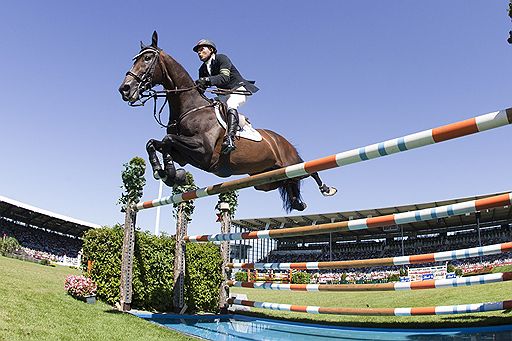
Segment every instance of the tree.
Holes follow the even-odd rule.
[[[508,15],[511,19],[512,21],[512,0],[509,0],[508,9]],[[512,44],[512,31],[509,31],[509,38],[507,40],[508,43],[511,44]]]
[[[191,221],[193,212],[195,208],[194,201],[190,200],[179,203],[173,203],[173,217],[178,220],[178,211],[182,210],[183,217],[187,223]],[[185,176],[186,180],[184,185],[175,185],[172,189],[172,195],[180,194],[191,191],[197,190],[199,188],[195,184],[194,179],[192,174],[187,171]]]
[[[138,203],[143,193],[143,188],[146,182],[144,176],[146,165],[144,159],[137,157],[133,157],[129,162],[123,165],[124,169],[122,176],[123,186],[121,186],[124,190],[118,203],[123,205],[122,212],[126,212],[126,206]]]

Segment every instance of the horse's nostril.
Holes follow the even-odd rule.
[[[123,93],[128,92],[130,90],[130,86],[127,84],[123,84],[125,85],[121,85],[119,89],[120,92]]]

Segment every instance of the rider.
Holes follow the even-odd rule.
[[[227,133],[223,141],[221,149],[221,154],[228,154],[236,148],[234,140],[239,124],[237,108],[245,102],[248,97],[242,93],[256,93],[259,89],[254,84],[254,82],[245,80],[227,56],[223,54],[217,54],[216,45],[211,41],[206,39],[202,39],[193,47],[193,51],[197,53],[199,58],[203,63],[199,69],[199,78],[195,83],[200,87],[204,89],[210,86],[215,86],[219,89],[226,91],[226,94],[219,95],[218,99],[227,105]]]

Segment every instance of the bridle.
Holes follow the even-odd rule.
[[[141,75],[137,75],[130,70],[126,72],[126,76],[131,76],[138,82],[137,89],[139,95],[138,100],[127,104],[134,107],[139,106],[144,106],[146,102],[153,98],[154,106],[153,115],[157,123],[164,128],[168,128],[172,124],[177,124],[186,116],[196,111],[206,108],[218,105],[218,103],[214,102],[202,94],[203,97],[210,102],[209,104],[193,108],[182,114],[173,122],[166,125],[161,122],[161,114],[165,106],[168,102],[167,95],[173,93],[179,93],[189,91],[200,88],[196,84],[190,87],[183,88],[167,89],[157,91],[152,89],[152,82],[157,63],[160,63],[160,68],[163,74],[168,80],[172,81],[160,59],[160,54],[161,50],[152,46],[146,46],[137,55],[133,57],[134,62],[144,54],[150,52],[155,55],[151,63]],[[249,91],[226,90],[222,89],[211,90],[203,89],[202,90],[218,95],[239,94],[249,96],[253,94]],[[160,97],[166,97],[164,102],[157,114],[157,99]]]

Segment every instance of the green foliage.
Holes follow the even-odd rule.
[[[311,275],[310,274],[306,272],[299,271],[292,274],[291,284],[309,284],[311,279]]]
[[[167,311],[172,309],[173,268],[174,252],[174,240],[168,237],[155,237],[146,232],[136,231],[133,267],[133,289],[132,304],[140,308]],[[97,296],[110,304],[114,304],[120,300],[120,281],[121,255],[123,236],[123,230],[119,225],[112,228],[106,228],[89,230],[84,237],[84,241],[82,261],[85,269],[88,260],[93,260],[93,264],[90,277],[98,286]]]
[[[400,275],[398,274],[392,274],[387,277],[387,281],[390,282],[399,282],[400,280]]]
[[[11,254],[15,251],[18,250],[21,246],[17,240],[13,237],[7,237],[0,239],[0,254],[2,255]]]
[[[212,243],[188,243],[186,249],[186,258],[185,297],[185,301],[189,308],[189,312],[205,311],[212,312],[218,312],[219,289],[222,282],[221,272],[222,260],[219,247]]]
[[[167,236],[154,236],[146,232],[136,231],[133,267],[133,291],[132,304],[135,308],[162,311],[171,311],[173,296],[173,276],[175,242],[174,238]],[[88,260],[94,261],[90,276],[98,286],[97,297],[112,305],[120,301],[120,284],[121,254],[123,238],[123,228],[117,225],[113,228],[90,229],[84,236],[82,267],[86,271]],[[219,289],[221,281],[221,260],[219,248],[211,243],[206,244],[188,244],[186,253],[187,271],[185,279],[186,293],[186,302],[190,310],[213,312],[217,311]]]
[[[145,167],[146,167],[144,159],[139,157],[135,157],[130,160],[130,162],[123,165],[124,169],[122,176],[123,186],[121,186],[124,190],[118,203],[123,205],[122,211],[124,212],[126,205],[138,203],[143,193],[143,188],[146,182],[145,177],[144,179]]]
[[[190,200],[181,203],[175,204],[173,202],[173,215],[175,219],[177,219],[178,207],[181,206],[183,211],[185,222],[190,222],[192,218],[191,218],[195,208],[194,201]],[[175,185],[172,190],[172,195],[180,194],[191,191],[197,190],[198,188],[196,185],[192,174],[186,171],[186,183],[183,185]]]
[[[229,204],[229,213],[232,219],[234,217],[236,210],[238,206],[238,190],[232,191],[224,193],[219,194],[219,199],[216,205],[215,209],[220,211],[220,205],[223,201],[224,202]]]
[[[121,255],[123,239],[123,229],[118,225],[112,228],[90,229],[84,235],[82,262],[83,269],[87,271],[87,260],[94,262],[90,274],[91,279],[98,285],[97,294],[98,298],[112,305],[120,300],[120,283]]]
[[[246,271],[240,270],[242,271],[238,271],[235,275],[235,279],[236,281],[247,282],[248,280],[248,275]]]

